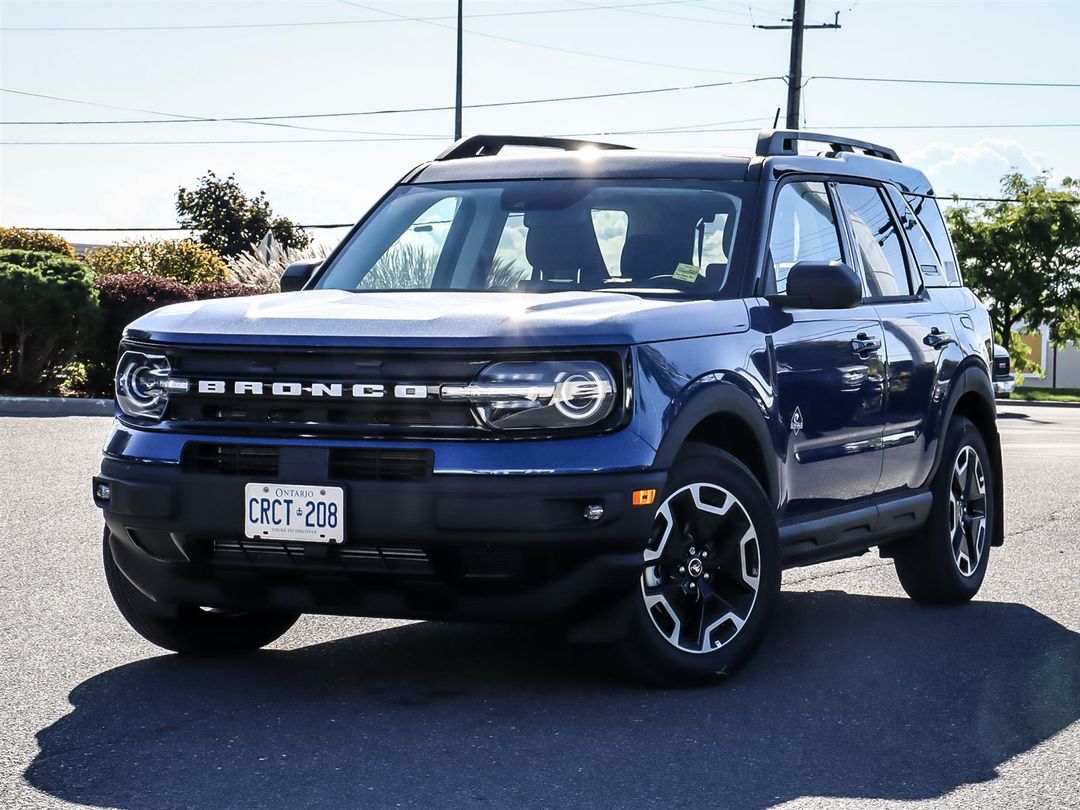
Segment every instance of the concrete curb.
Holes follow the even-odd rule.
[[[59,416],[112,416],[114,412],[113,399],[99,399],[66,397],[34,397],[0,396],[0,415]]]
[[[1051,407],[1074,408],[1080,408],[1080,402],[1058,402],[1027,400],[1011,398],[1009,399],[998,399],[997,404],[998,408],[1015,406],[1020,407]]]

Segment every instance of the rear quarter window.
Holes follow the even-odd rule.
[[[938,259],[941,273],[937,276],[923,272],[926,287],[937,287],[958,286],[962,284],[957,261],[943,216],[935,198],[912,194],[902,195],[929,239]]]

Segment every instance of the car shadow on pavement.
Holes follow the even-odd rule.
[[[1080,636],[1021,604],[978,602],[958,608],[921,607],[902,599],[819,592],[784,593],[771,632],[753,662],[724,686],[679,691],[641,689],[609,676],[595,653],[561,647],[527,629],[415,624],[297,649],[215,660],[164,655],[118,667],[88,679],[70,693],[73,711],[37,734],[40,751],[25,775],[31,785],[63,800],[118,808],[239,807],[293,808],[415,806],[661,806],[766,807],[804,795],[908,800],[937,797],[963,784],[994,779],[999,764],[1036,746],[1080,718]]]

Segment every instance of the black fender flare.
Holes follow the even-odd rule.
[[[775,446],[767,419],[768,410],[763,402],[754,398],[735,384],[710,375],[688,386],[677,408],[677,414],[665,432],[656,453],[655,466],[662,469],[670,468],[690,433],[705,420],[716,415],[732,416],[744,423],[752,433],[760,453],[767,480],[766,493],[774,505],[778,500],[780,490],[779,467]]]
[[[983,432],[991,456],[994,488],[999,495],[995,507],[994,535],[991,539],[991,546],[1001,546],[1004,541],[1004,499],[1001,445],[996,425],[996,402],[991,381],[985,369],[973,362],[959,370],[951,386],[943,417],[941,439],[938,443],[935,460],[928,481],[933,481],[943,460],[945,442],[944,440],[960,400],[967,394],[976,394],[981,399],[988,412],[993,415],[993,430]]]

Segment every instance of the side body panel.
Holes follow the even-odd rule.
[[[857,352],[855,341],[873,341],[880,347],[883,341],[882,327],[873,308],[860,306],[847,311],[780,310],[765,303],[758,318],[773,347],[778,422],[786,439],[782,460],[787,496],[781,507],[781,515],[792,516],[823,510],[873,495],[882,467],[881,439],[885,422],[884,394],[885,368],[881,349]]]
[[[882,443],[884,455],[882,474],[877,488],[879,492],[922,487],[929,477],[943,429],[945,395],[963,354],[953,334],[953,320],[932,290],[925,292],[921,300],[878,304],[885,335],[885,352],[887,364],[886,423]]]

